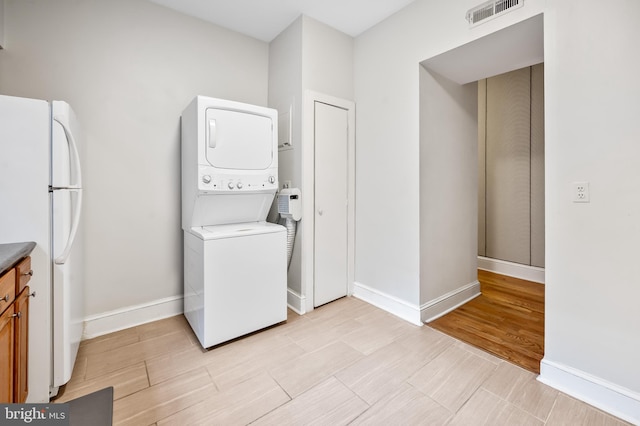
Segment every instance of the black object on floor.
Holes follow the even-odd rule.
[[[113,387],[108,387],[84,396],[68,401],[69,407],[69,422],[70,426],[112,426],[113,414]]]

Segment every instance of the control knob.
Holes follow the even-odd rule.
[[[275,183],[275,177],[273,176],[269,176],[268,180],[271,184]]]
[[[235,188],[234,187],[233,181],[232,183],[231,180],[228,184],[228,188],[231,189]]]
[[[243,185],[242,182],[237,182],[236,186],[238,189],[242,189]]]
[[[212,181],[210,180],[212,180],[210,175],[203,175],[202,178],[203,183],[208,184]]]

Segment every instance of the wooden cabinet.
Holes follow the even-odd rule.
[[[13,304],[4,311],[0,317],[0,403],[7,403],[13,401],[13,386],[14,380],[13,376],[14,366],[14,323],[13,319],[14,309]]]
[[[31,295],[28,283],[32,273],[30,266],[30,260],[28,256],[0,277],[0,403],[25,403],[28,392],[28,345],[29,299]]]
[[[30,295],[28,286],[25,286],[14,302],[14,308],[15,312],[14,319],[14,388],[14,403],[25,403],[28,392],[28,361],[29,303]]]
[[[16,295],[20,294],[24,289],[27,285],[33,273],[31,269],[31,257],[26,257],[16,265],[15,269],[16,273]]]
[[[0,312],[2,312],[8,307],[12,305],[15,299],[16,278],[16,274],[15,269],[11,269],[0,277]]]

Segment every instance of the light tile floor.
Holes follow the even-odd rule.
[[[302,316],[291,312],[287,322],[209,350],[201,348],[183,316],[166,319],[82,342],[73,375],[57,402],[63,402],[108,386],[114,386],[114,425],[242,425],[254,423],[260,425],[357,425],[622,425],[626,423],[536,381],[534,374],[425,326],[417,327],[355,298],[343,298]]]

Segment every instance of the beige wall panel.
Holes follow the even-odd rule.
[[[544,64],[539,64],[532,67],[531,80],[531,266],[545,267],[545,188],[544,165],[545,137],[544,114]]]
[[[478,81],[478,256],[486,256],[485,232],[486,228],[485,207],[486,187],[485,183],[486,167],[486,159],[485,155],[486,147],[486,79]]]
[[[486,185],[486,256],[493,258],[530,265],[530,69],[525,68],[487,79],[487,96]]]

